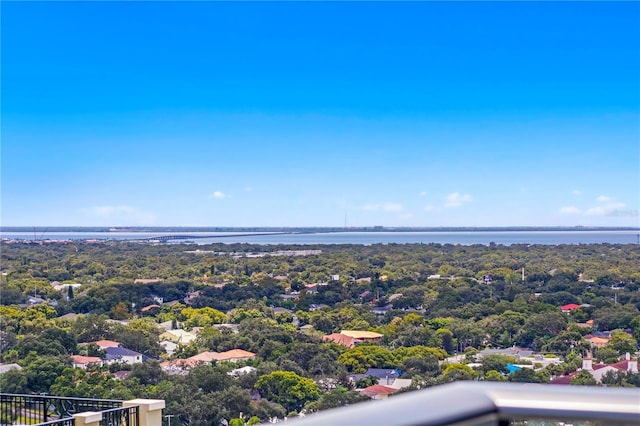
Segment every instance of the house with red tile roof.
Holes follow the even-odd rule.
[[[588,371],[593,377],[597,383],[601,383],[604,376],[610,372],[617,372],[638,373],[638,363],[637,359],[631,359],[630,355],[627,352],[625,359],[612,364],[607,364],[599,363],[593,364],[593,360],[588,356],[584,358],[582,368],[577,371],[565,376],[561,376],[551,380],[549,383],[558,385],[561,384],[570,384],[572,378],[581,371]]]
[[[93,366],[103,366],[103,361],[100,357],[95,357],[76,355],[72,355],[71,358],[73,367],[76,368],[86,369]]]
[[[322,340],[328,342],[332,342],[346,347],[351,348],[355,347],[356,339],[352,337],[342,334],[338,333],[335,333],[323,336],[322,335]]]
[[[100,349],[105,349],[111,347],[119,347],[120,343],[116,341],[108,340],[100,340],[92,343],[95,343],[99,348]]]
[[[376,400],[385,399],[390,395],[397,392],[399,390],[394,388],[387,386],[376,384],[363,389],[360,391],[360,395],[367,396],[371,398]]]
[[[233,349],[228,351],[217,353],[219,352],[206,351],[185,359],[176,359],[159,363],[162,369],[168,372],[182,371],[194,368],[199,365],[213,362],[214,361],[226,361],[233,362],[254,359],[257,354],[239,349]]]
[[[561,307],[561,311],[565,313],[568,313],[572,311],[580,308],[580,305],[574,304],[568,304]]]
[[[152,304],[141,308],[141,312],[148,312],[154,309],[161,309],[161,306],[156,304]]]
[[[254,359],[256,355],[255,353],[247,351],[240,349],[233,349],[228,351],[222,352],[216,355],[216,361],[223,361],[236,362],[238,361]]]

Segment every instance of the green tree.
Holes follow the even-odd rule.
[[[459,380],[474,380],[477,375],[475,371],[470,367],[466,365],[462,364],[448,364],[439,378],[440,383],[446,383]]]
[[[358,346],[348,350],[339,356],[338,362],[346,367],[352,372],[363,373],[369,368],[393,368],[395,363],[394,355],[391,352],[384,348],[376,346]]]
[[[30,392],[40,393],[49,392],[49,388],[62,373],[68,365],[56,358],[52,357],[34,357],[23,370],[27,378],[27,384]]]
[[[368,400],[369,398],[362,396],[355,392],[347,389],[346,387],[339,386],[324,394],[316,401],[307,404],[306,409],[312,412],[322,410],[348,405],[362,401]]]
[[[593,386],[597,384],[595,379],[588,371],[584,370],[579,372],[571,378],[570,385],[576,385]]]
[[[28,380],[26,374],[22,370],[14,369],[10,369],[10,370],[0,375],[0,388],[3,393],[27,394],[29,390],[28,385]]]
[[[631,335],[625,332],[620,330],[616,330],[611,333],[611,338],[608,347],[612,348],[618,352],[618,354],[622,355],[626,353],[636,353],[638,346],[636,339]]]
[[[548,378],[543,377],[542,374],[537,374],[533,369],[527,368],[523,368],[514,372],[508,376],[508,380],[511,382],[541,383],[548,383]]]
[[[515,363],[515,357],[508,356],[496,354],[484,355],[481,362],[482,366],[482,371],[486,374],[492,370],[497,371],[504,374],[510,373],[506,365],[510,363]]]
[[[320,390],[313,380],[299,376],[296,373],[284,371],[274,371],[276,372],[261,376],[254,387],[265,397],[284,406],[289,411],[300,411],[306,402],[317,400],[320,396]]]
[[[507,379],[503,374],[498,371],[494,370],[490,370],[485,373],[485,380],[488,381],[495,381],[499,382],[506,381]]]

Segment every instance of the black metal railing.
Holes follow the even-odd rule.
[[[60,419],[41,423],[39,423],[35,426],[75,426],[75,421],[73,417],[69,417],[69,418]],[[0,423],[0,424],[4,424],[5,423]]]
[[[138,418],[138,406],[131,406],[129,407],[124,407],[102,411],[102,419],[99,426],[139,426]]]
[[[0,424],[44,424],[67,425],[73,425],[73,419],[69,424],[69,420],[75,414],[89,411],[100,412],[118,408],[122,408],[122,401],[81,398],[72,398],[44,395],[0,394]],[[134,423],[113,423],[127,425]]]

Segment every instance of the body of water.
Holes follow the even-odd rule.
[[[546,245],[569,244],[598,244],[602,243],[619,244],[638,244],[640,231],[629,230],[623,231],[589,230],[591,231],[462,231],[404,232],[340,232],[291,234],[220,232],[186,232],[164,233],[128,232],[54,232],[37,235],[37,240],[134,240],[153,239],[165,236],[186,235],[197,237],[191,240],[171,240],[169,244],[184,243],[206,244],[217,243],[243,243],[268,245],[287,244],[291,245],[340,244],[357,244],[361,245],[384,244],[430,243],[467,245],[496,243],[501,245],[522,244],[542,244]],[[1,234],[2,239],[33,240],[35,234],[27,232],[5,232]]]

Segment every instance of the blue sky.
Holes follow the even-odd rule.
[[[344,226],[346,214],[348,226],[471,226],[640,225],[640,3],[556,2],[413,2],[401,3],[333,2],[233,3],[211,2],[1,2],[2,69],[1,222],[6,226],[102,225],[267,226]]]

